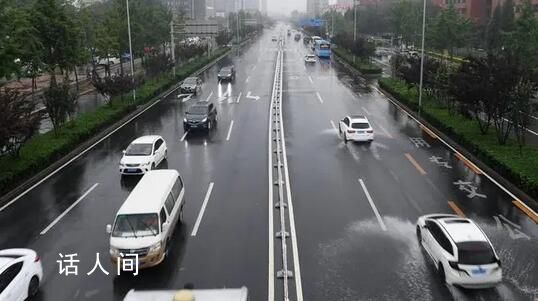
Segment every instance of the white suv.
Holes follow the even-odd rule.
[[[502,274],[501,263],[491,243],[484,233],[472,220],[454,215],[444,214],[432,214],[420,217],[417,222],[416,232],[419,243],[426,251],[436,267],[440,278],[447,283],[467,288],[486,288],[495,286],[502,281]]]
[[[350,140],[355,141],[362,141],[369,142],[373,141],[374,137],[374,132],[368,120],[365,116],[361,115],[350,115],[352,116],[347,116],[339,122],[339,131],[340,135],[343,135],[344,140],[346,143]]]
[[[154,135],[155,136],[145,136],[138,138],[131,143],[126,150],[123,151],[123,156],[119,165],[119,170],[122,175],[132,174],[137,175],[142,175],[156,167],[167,158],[167,148],[166,143],[162,137]]]

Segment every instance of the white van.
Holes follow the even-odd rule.
[[[138,254],[138,268],[145,268],[154,266],[162,262],[166,256],[169,243],[178,222],[183,222],[184,196],[184,186],[181,176],[177,170],[151,170],[144,175],[123,204],[116,215],[113,225],[107,225],[106,229],[110,236],[110,254],[113,262],[117,262],[119,258],[128,254]]]
[[[247,301],[249,300],[247,287],[243,287],[239,288],[207,289],[181,290],[158,290],[152,291],[148,290],[144,291],[135,291],[134,289],[130,290],[123,300],[124,301],[171,301],[175,300],[212,301]]]

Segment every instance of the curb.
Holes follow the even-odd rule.
[[[64,165],[81,153],[89,150],[94,147],[97,142],[119,128],[125,125],[143,113],[143,112],[159,102],[164,98],[178,89],[181,82],[179,82],[167,90],[161,93],[146,103],[137,107],[138,108],[118,121],[102,130],[97,134],[82,143],[70,152],[33,176],[24,181],[15,188],[9,191],[0,197],[0,206],[7,204],[18,195],[26,191],[41,180],[56,170],[62,169]],[[202,73],[214,65],[232,52],[232,49],[228,49],[226,52],[190,75],[192,76],[196,76]]]
[[[417,112],[415,112],[408,107],[385,90],[378,86],[379,91],[392,101],[397,104],[410,115],[417,120],[430,131],[431,131],[460,153],[492,178],[511,192],[523,203],[528,207],[535,211],[538,211],[538,203],[531,197],[487,165],[466,149],[457,143],[444,133],[433,126],[427,121],[420,117]]]

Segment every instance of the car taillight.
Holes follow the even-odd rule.
[[[37,254],[34,260],[34,262],[39,262],[40,260],[40,258]]]
[[[356,132],[352,130],[347,130],[347,133],[351,133],[349,134],[354,133]]]
[[[367,133],[373,133],[373,130],[367,130]]]
[[[468,276],[469,274],[466,270],[460,269],[458,264],[457,262],[449,261],[448,262],[450,267],[460,272],[466,273]]]

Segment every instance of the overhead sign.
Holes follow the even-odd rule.
[[[320,27],[324,26],[324,23],[325,21],[321,19],[306,19],[301,22],[301,26],[306,27]]]
[[[218,35],[219,29],[219,24],[215,21],[204,21],[190,20],[185,23],[181,24],[180,28],[179,33],[180,34],[188,36],[209,37]]]

